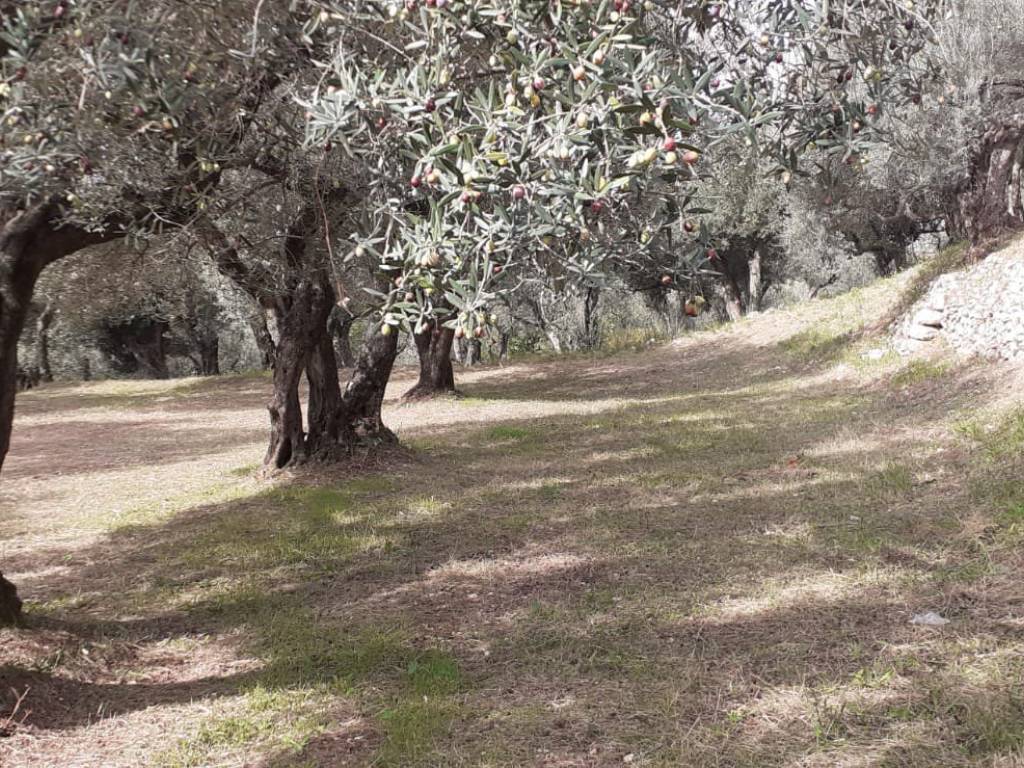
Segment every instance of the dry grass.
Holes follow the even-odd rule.
[[[525,364],[461,375],[464,398],[403,405],[389,399],[387,417],[413,451],[296,473],[267,485],[251,477],[262,452],[264,379],[45,387],[19,400],[18,432],[5,477],[1,561],[27,597],[30,629],[0,634],[0,719],[19,695],[25,720],[0,746],[3,766],[666,766],[1015,766],[1024,761],[1024,597],[1019,587],[1024,539],[1024,436],[1019,415],[1005,416],[1020,373],[1006,367],[862,361],[861,351],[879,342],[858,330],[899,300],[910,277],[638,353]],[[910,617],[930,609],[952,621],[941,629],[913,626]]]

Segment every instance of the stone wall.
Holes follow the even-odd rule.
[[[910,354],[932,346],[935,340],[943,339],[960,355],[1009,360],[1024,360],[1024,240],[1004,250],[991,255],[980,263],[964,270],[943,275],[934,281],[926,294],[894,328],[894,346],[900,354]]]

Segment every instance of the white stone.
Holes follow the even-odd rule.
[[[926,626],[944,626],[950,622],[933,611],[929,611],[914,616],[911,620],[911,624]]]
[[[911,339],[919,341],[932,341],[937,335],[936,329],[928,326],[912,325],[906,330],[906,335]]]
[[[912,322],[915,324],[925,326],[936,328],[941,328],[943,324],[943,312],[930,308],[925,308],[920,310],[915,314]]]

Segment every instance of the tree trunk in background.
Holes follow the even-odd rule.
[[[451,358],[454,335],[454,329],[443,327],[439,321],[433,321],[424,333],[414,334],[414,340],[419,358],[420,367],[419,378],[415,386],[405,393],[404,398],[423,398],[455,391],[454,373]]]
[[[749,271],[748,294],[748,309],[752,312],[760,312],[763,294],[762,273],[762,257],[760,248],[756,247],[753,251],[748,263]]]
[[[170,377],[167,361],[167,348],[165,335],[169,330],[169,323],[162,320],[154,320],[143,325],[137,335],[128,335],[124,337],[124,342],[129,352],[136,362],[139,368],[148,378],[165,379]]]
[[[219,337],[214,333],[198,337],[199,357],[200,364],[199,369],[199,375],[204,376],[214,376],[220,374],[219,355]]]
[[[343,393],[340,418],[345,433],[341,439],[369,439],[394,443],[398,438],[383,424],[381,410],[386,388],[398,350],[398,334],[393,332],[385,336],[380,331],[379,324],[369,323],[352,375]]]
[[[453,344],[453,354],[455,361],[462,365],[466,365],[466,360],[468,348],[464,337],[456,340]]]
[[[1024,224],[1024,209],[1021,187],[1024,158],[1024,115],[1015,115],[990,129],[983,135],[980,146],[972,160],[969,180],[960,197],[961,219],[975,252],[983,247],[985,242],[1019,228]]]
[[[509,346],[511,335],[511,330],[501,330],[500,332],[497,355],[497,360],[500,362],[506,362],[509,358]]]
[[[260,353],[261,366],[265,371],[273,368],[276,352],[276,346],[267,323],[266,310],[260,307],[253,312],[249,319],[249,326],[253,333],[256,345]]]
[[[466,365],[471,367],[480,363],[482,358],[481,341],[476,338],[469,338],[467,342]]]
[[[738,286],[734,278],[728,274],[723,274],[721,282],[721,292],[724,303],[726,314],[729,320],[735,322],[741,319],[743,314],[743,310],[742,297]]]
[[[332,309],[328,325],[329,331],[333,339],[335,356],[338,364],[344,368],[352,368],[355,363],[355,356],[352,349],[350,335],[356,317],[342,306],[336,306]]]
[[[561,341],[555,331],[549,328],[544,328],[543,330],[555,354],[561,355],[563,352]]]
[[[51,305],[47,304],[42,310],[37,319],[36,326],[36,363],[41,382],[52,382],[53,378],[49,355],[49,331],[54,315]]]
[[[3,577],[3,573],[0,573],[0,627],[17,625],[21,623],[22,617],[21,611],[22,607],[22,602],[18,597],[16,589],[14,585]]]
[[[599,339],[597,309],[600,297],[600,290],[592,287],[587,289],[584,298],[583,335],[581,347],[587,350],[591,350],[597,347]]]

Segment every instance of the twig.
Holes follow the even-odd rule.
[[[23,724],[27,718],[31,715],[31,710],[26,710],[19,719],[15,723],[15,720],[21,707],[31,688],[27,686],[24,691],[20,694],[13,688],[10,689],[15,696],[15,701],[11,712],[0,723],[0,737],[11,736],[17,727]]]

